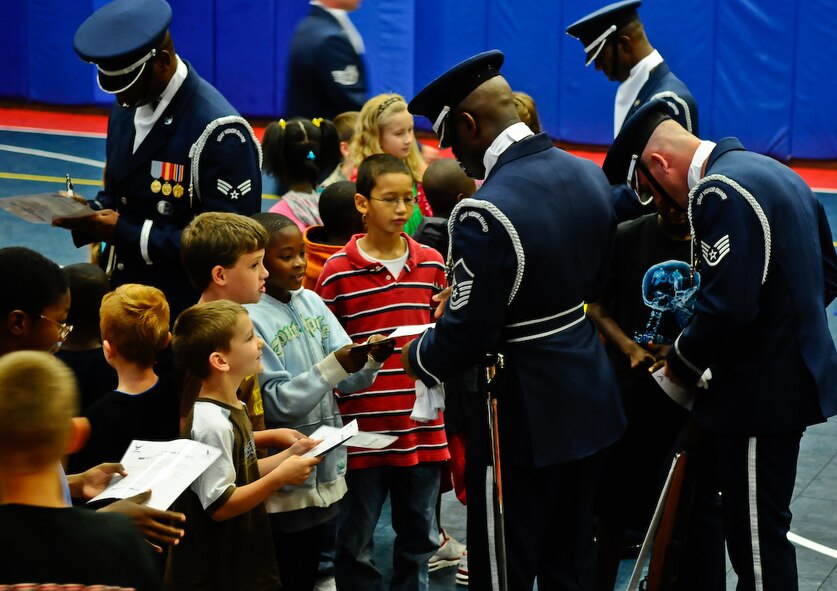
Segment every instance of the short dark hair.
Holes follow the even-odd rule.
[[[275,234],[288,227],[297,227],[296,223],[285,215],[271,212],[259,212],[250,216],[252,219],[262,225],[266,230],[272,240]]]
[[[370,197],[372,190],[376,185],[378,177],[384,174],[395,173],[402,173],[410,176],[410,170],[401,159],[386,153],[381,153],[369,156],[363,160],[358,169],[357,180],[356,184],[357,188],[357,192],[365,197]]]
[[[343,234],[345,230],[358,228],[361,216],[356,207],[354,201],[354,196],[357,192],[355,183],[348,181],[338,181],[325,188],[320,196],[319,207],[322,224],[328,232],[334,232]]]
[[[5,317],[14,310],[21,310],[31,315],[39,315],[46,308],[58,302],[69,289],[69,285],[66,276],[57,264],[36,251],[23,247],[8,247],[0,249],[0,276],[9,288],[0,290],[0,314]]]
[[[423,177],[423,187],[426,198],[432,209],[435,217],[449,217],[457,202],[457,197],[461,194],[467,197],[473,194],[476,190],[475,181],[466,175],[456,160],[446,158],[433,161],[427,168]]]
[[[77,263],[63,268],[63,272],[67,278],[71,295],[71,306],[65,322],[74,326],[74,334],[88,333],[95,334],[99,333],[100,306],[103,298],[110,290],[110,285],[106,273],[99,266],[88,263]]]
[[[197,304],[185,310],[178,316],[173,329],[172,347],[177,365],[202,380],[208,378],[211,373],[209,358],[212,353],[218,351],[229,351],[230,344],[235,334],[236,325],[241,314],[247,314],[247,310],[242,305],[226,300],[219,300],[211,302]]]

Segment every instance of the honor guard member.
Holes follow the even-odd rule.
[[[693,96],[684,83],[674,75],[658,51],[651,46],[637,12],[641,0],[625,0],[604,7],[578,20],[566,29],[567,34],[579,40],[584,47],[587,67],[594,62],[596,70],[601,70],[609,80],[620,82],[614,104],[614,137],[619,133],[624,121],[642,105],[655,98],[662,98],[672,104],[673,118],[694,134],[698,134],[698,110]],[[629,189],[620,184],[613,189],[614,206],[619,221],[636,218],[645,213],[655,213],[653,202],[639,203]]]
[[[332,120],[340,113],[360,110],[367,99],[366,69],[364,59],[365,47],[361,36],[347,15],[358,8],[361,0],[312,0],[309,14],[303,19],[294,32],[291,42],[286,90],[285,118],[300,117],[310,118],[323,117]]]
[[[837,260],[825,211],[805,182],[792,170],[768,157],[746,151],[737,138],[726,138],[717,143],[699,140],[674,121],[670,103],[659,99],[644,106],[628,120],[608,152],[603,168],[612,182],[630,180],[637,193],[656,195],[688,208],[702,279],[691,324],[677,337],[667,356],[666,373],[690,389],[703,380],[707,389],[697,389],[692,418],[710,433],[715,448],[728,553],[739,580],[738,589],[797,590],[795,550],[787,538],[791,520],[789,505],[793,491],[800,440],[805,428],[837,414],[837,352],[828,328],[825,308],[837,294]]]
[[[182,268],[179,249],[181,231],[195,215],[205,211],[228,211],[248,215],[261,210],[261,148],[250,126],[215,88],[199,77],[194,68],[176,54],[169,31],[172,12],[166,0],[115,0],[96,11],[76,31],[73,47],[83,60],[96,64],[99,86],[106,92],[117,96],[108,121],[104,190],[88,203],[96,212],[93,216],[60,219],[57,225],[73,230],[76,245],[98,240],[108,243],[100,258],[114,287],[128,282],[156,286],[165,293],[175,318],[178,312],[197,301],[199,294],[193,290]]]
[[[470,177],[486,180],[473,197],[462,200],[450,215],[448,266],[453,288],[435,327],[402,349],[404,369],[431,387],[483,361],[486,353],[503,353],[505,390],[499,394],[497,418],[501,451],[507,558],[508,589],[531,589],[536,578],[541,589],[590,589],[593,577],[592,500],[601,451],[623,433],[625,421],[614,375],[594,327],[584,313],[584,301],[598,295],[615,226],[606,179],[597,166],[554,147],[546,134],[534,134],[518,117],[511,89],[499,71],[505,55],[495,49],[464,61],[425,87],[409,104],[410,112],[428,117],[440,138],[440,148],[449,147]],[[481,590],[491,588],[489,532],[499,525],[486,516],[486,468],[491,462],[486,420],[476,420],[468,438],[467,471],[470,588]],[[475,400],[472,405],[473,413],[486,418],[485,401]]]

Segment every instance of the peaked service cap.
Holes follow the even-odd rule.
[[[673,118],[671,105],[665,99],[657,98],[643,105],[632,115],[628,118],[610,147],[603,163],[602,168],[611,184],[623,184],[633,173],[633,168],[644,150],[653,132],[662,122]]]
[[[567,34],[579,40],[583,44],[587,62],[584,66],[588,66],[594,61],[605,45],[608,38],[628,24],[639,18],[636,10],[641,4],[641,0],[624,0],[604,7],[581,18],[566,29]]]
[[[171,6],[164,0],[115,0],[98,9],[81,24],[74,36],[74,49],[81,59],[97,66],[99,87],[106,93],[113,94],[124,91],[138,80],[149,60],[153,58],[169,27],[172,16]]]
[[[449,113],[455,108],[480,85],[497,75],[504,61],[504,54],[498,50],[491,50],[476,55],[456,65],[424,87],[409,103],[408,108],[411,114],[424,116],[433,123],[433,129],[439,136],[439,148],[446,148],[450,146],[450,135],[445,133],[445,124]]]

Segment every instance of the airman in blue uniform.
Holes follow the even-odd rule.
[[[666,374],[686,387],[703,386],[694,397],[693,420],[710,433],[716,455],[728,552],[739,581],[738,589],[793,590],[798,588],[795,552],[787,537],[791,519],[790,505],[801,437],[806,427],[837,414],[837,351],[828,329],[825,308],[837,296],[837,260],[825,211],[805,182],[791,169],[768,157],[746,151],[736,138],[726,138],[717,143],[702,141],[674,122],[670,104],[660,99],[643,106],[626,123],[608,152],[603,168],[612,181],[632,176],[635,190],[672,200],[688,210],[702,280],[692,321],[676,339],[667,356]]]
[[[566,29],[567,34],[579,40],[584,47],[588,67],[592,63],[611,80],[620,83],[614,103],[614,137],[618,134],[624,121],[640,107],[655,98],[662,98],[672,104],[672,117],[693,134],[698,134],[698,109],[694,98],[688,88],[671,70],[658,51],[651,46],[637,12],[642,0],[624,0],[604,7],[581,18]],[[656,211],[652,202],[640,204],[624,185],[624,178],[614,185],[613,198],[618,220],[623,221]]]
[[[310,11],[296,29],[291,42],[286,92],[285,117],[321,117],[332,119],[340,113],[360,110],[367,99],[367,76],[364,58],[365,49],[361,36],[348,17],[348,12],[356,9],[360,0],[323,0],[312,4]]]
[[[592,514],[593,489],[601,450],[620,437],[625,425],[616,381],[594,327],[584,313],[584,302],[595,295],[601,285],[615,225],[607,180],[596,166],[554,147],[545,133],[536,135],[518,118],[511,89],[499,72],[504,54],[495,50],[468,59],[425,87],[410,103],[410,112],[428,117],[440,137],[440,148],[449,146],[469,176],[486,180],[474,196],[461,201],[450,216],[449,272],[453,290],[435,327],[404,348],[401,356],[406,370],[431,387],[482,361],[486,352],[501,352],[505,359],[505,389],[499,396],[498,420],[502,462],[508,589],[530,589],[537,578],[541,589],[591,588],[593,571]],[[490,522],[486,517],[486,468],[491,454],[486,420],[477,420],[468,437],[467,459],[469,584],[472,589],[488,589],[492,586],[489,535]],[[472,401],[473,413],[486,417],[485,400]]]
[[[195,69],[175,53],[169,30],[172,12],[166,0],[115,0],[96,11],[78,29],[73,43],[80,58],[97,65],[99,87],[117,97],[108,122],[104,189],[88,203],[96,212],[88,217],[58,220],[57,225],[73,230],[77,245],[99,240],[107,244],[99,259],[115,286],[126,283],[142,283],[162,288],[172,308],[172,317],[197,300],[199,295],[189,283],[180,263],[180,233],[193,217],[204,211],[228,211],[248,215],[261,210],[261,148],[250,126],[215,88],[199,77]]]

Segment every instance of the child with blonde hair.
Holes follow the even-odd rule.
[[[109,365],[115,369],[118,377],[118,384],[115,390],[107,394],[84,412],[91,425],[91,433],[88,443],[81,451],[70,458],[71,471],[82,471],[101,463],[121,458],[133,439],[166,441],[178,438],[178,397],[170,379],[158,377],[154,367],[157,357],[169,344],[171,337],[169,331],[170,317],[169,306],[162,291],[154,287],[136,284],[124,284],[103,297],[100,309],[100,322],[104,355]]]
[[[417,201],[418,207],[414,208],[410,218],[404,228],[405,233],[412,235],[420,223],[423,215],[430,216],[432,211],[424,195],[421,183],[426,167],[415,139],[413,116],[407,111],[407,103],[403,96],[393,93],[377,95],[368,100],[364,105],[357,120],[351,146],[351,155],[354,162],[359,164],[371,155],[385,153],[399,158],[408,168],[413,184],[413,194]]]
[[[0,474],[0,570],[3,588],[26,589],[66,588],[103,589],[130,588],[139,591],[153,591],[160,587],[148,547],[132,524],[124,515],[71,507],[63,497],[58,467],[61,457],[84,444],[84,425],[73,418],[78,408],[78,395],[74,375],[63,363],[46,352],[18,351],[0,357]]]

